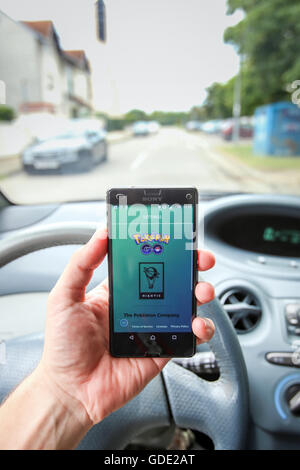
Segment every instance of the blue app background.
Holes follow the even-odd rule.
[[[113,303],[114,331],[119,333],[124,332],[191,332],[191,326],[193,307],[193,250],[187,248],[191,243],[193,228],[193,216],[192,209],[185,214],[183,236],[179,239],[175,237],[175,225],[173,220],[169,227],[169,242],[165,243],[156,240],[137,243],[133,237],[122,239],[119,235],[118,215],[119,217],[119,205],[112,208],[115,212],[113,220],[112,235]],[[153,286],[151,288],[151,278],[154,274],[150,272],[150,283],[146,276],[141,276],[143,269],[151,266],[156,267],[159,275],[154,280]],[[145,243],[152,247],[158,244],[162,245],[162,250],[154,250],[143,252],[142,247]],[[149,298],[141,298],[141,294],[149,293]],[[154,235],[167,235],[156,230]],[[161,221],[156,228],[162,230]],[[147,206],[149,215],[150,222],[150,206]],[[146,235],[141,230],[140,235]]]

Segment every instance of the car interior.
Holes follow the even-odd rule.
[[[3,124],[0,117],[0,404],[37,365],[42,355],[48,295],[75,251],[89,240],[97,228],[107,224],[106,191],[112,187],[177,187],[185,185],[196,186],[199,194],[199,248],[212,251],[217,261],[214,268],[198,276],[215,287],[215,300],[197,308],[197,315],[210,318],[215,324],[215,334],[208,343],[197,346],[197,353],[191,358],[174,358],[134,399],[93,427],[79,444],[78,450],[300,450],[300,183],[299,170],[300,138],[299,116],[291,118],[284,130],[284,145],[277,155],[251,156],[253,140],[269,131],[255,128],[268,118],[258,118],[245,138],[238,124],[242,114],[252,119],[258,106],[288,101],[284,117],[290,111],[291,97],[281,83],[274,85],[274,73],[269,82],[275,89],[267,95],[268,83],[260,96],[256,70],[248,69],[260,52],[263,63],[281,66],[274,55],[278,47],[275,39],[280,24],[276,11],[290,11],[291,1],[271,0],[251,7],[244,2],[230,0],[199,2],[166,1],[164,6],[148,1],[97,1],[97,35],[90,32],[91,17],[95,21],[95,2],[78,2],[73,19],[65,14],[71,3],[63,0],[60,13],[44,2],[33,0],[18,13],[19,1],[0,0],[0,81],[5,78],[7,105],[16,88],[10,87],[9,75],[1,77],[1,56],[8,60],[1,46],[1,25],[11,32],[9,48],[17,59],[20,48],[13,44],[13,35],[24,34],[23,48],[38,42],[40,50],[51,50],[60,64],[57,70],[70,71],[49,85],[49,70],[55,69],[53,59],[43,81],[48,84],[44,99],[28,98],[31,89],[21,73],[22,99],[16,106],[14,119]],[[80,160],[80,152],[87,157],[86,141],[61,147],[53,154],[53,143],[46,142],[44,155],[32,156],[37,142],[34,135],[16,152],[14,147],[7,158],[5,153],[19,138],[20,109],[26,117],[38,111],[35,127],[47,114],[43,131],[64,111],[66,119],[91,119],[102,125],[97,142],[101,147],[92,165],[90,153],[86,161]],[[69,85],[71,71],[75,77],[71,89],[62,91],[61,109],[52,96],[53,88],[64,79]],[[107,259],[94,272],[88,291],[108,277]],[[245,25],[243,41],[254,41],[250,48],[237,48],[239,27]],[[232,127],[229,142],[223,142],[218,122],[228,126],[228,118]],[[75,85],[84,83],[85,92],[93,82],[94,93],[87,92],[84,100]],[[279,144],[281,130],[277,127],[269,138],[273,146]],[[293,27],[286,26],[286,35],[281,30],[283,41],[296,36]],[[82,51],[70,51],[82,41],[90,58],[90,65]],[[76,171],[63,171],[61,162],[76,163]],[[257,46],[264,37],[273,54]],[[259,39],[248,32],[262,23]],[[4,167],[7,159],[19,165],[8,171]],[[297,53],[293,57],[282,66],[294,68]],[[285,21],[299,21],[300,10]],[[229,109],[223,106],[229,95],[231,99]],[[33,171],[24,171],[24,160]],[[220,95],[223,84],[227,95]],[[60,30],[60,43],[55,27]],[[235,72],[235,85],[230,80]]]
[[[299,345],[299,310],[298,289],[299,283],[297,245],[279,240],[272,243],[263,240],[265,226],[276,226],[280,231],[299,227],[299,198],[290,196],[273,196],[253,194],[211,194],[199,196],[204,211],[205,245],[216,254],[217,264],[204,278],[215,285],[217,300],[200,308],[200,313],[213,319],[216,325],[216,334],[208,345],[198,346],[197,353],[193,358],[175,359],[166,367],[161,376],[151,382],[138,397],[91,430],[82,442],[79,448],[102,448],[106,449],[149,448],[163,442],[168,448],[177,428],[193,431],[191,442],[200,448],[231,449],[294,449],[299,447],[299,407],[295,398],[299,392],[300,376],[298,371],[297,352]],[[76,247],[88,240],[99,223],[105,222],[106,206],[105,201],[98,201],[26,206],[12,205],[2,194],[1,215],[0,273],[1,279],[1,335],[6,341],[7,364],[1,365],[1,400],[38,364],[42,349],[47,296]],[[90,286],[91,288],[107,276],[107,267],[105,263],[98,268]]]

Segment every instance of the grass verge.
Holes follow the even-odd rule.
[[[250,167],[263,171],[271,171],[294,170],[300,170],[300,156],[296,157],[274,156],[253,155],[252,150],[252,146],[249,144],[240,144],[236,145],[232,144],[227,144],[229,145],[217,146],[216,150],[226,156],[236,159]]]

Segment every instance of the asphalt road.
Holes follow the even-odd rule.
[[[26,204],[95,199],[103,199],[108,188],[112,187],[138,185],[136,186],[151,185],[163,186],[190,185],[195,186],[201,191],[235,191],[272,192],[277,190],[256,172],[238,164],[219,154],[213,148],[213,139],[202,135],[189,133],[182,129],[174,128],[164,128],[156,135],[129,139],[111,144],[109,148],[109,154],[108,161],[93,169],[90,173],[63,175],[28,175],[23,172],[16,173],[1,180],[1,187],[4,193],[12,200],[16,202]]]

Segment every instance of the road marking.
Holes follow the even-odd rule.
[[[137,157],[132,163],[130,166],[130,170],[135,170],[140,167],[145,160],[149,157],[149,154],[146,152],[141,152]]]

